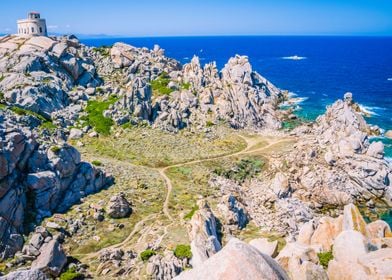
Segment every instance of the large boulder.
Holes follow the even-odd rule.
[[[194,213],[190,222],[191,228],[189,233],[189,237],[191,241],[191,245],[192,257],[191,262],[193,267],[201,266],[203,262],[216,253],[221,249],[221,245],[218,236],[217,221],[209,206],[205,201],[202,200],[198,202],[199,210]]]
[[[127,200],[124,193],[123,194],[122,192],[117,195],[112,196],[107,207],[107,211],[108,215],[112,218],[124,218],[128,216],[132,213],[132,210],[130,204]]]
[[[18,270],[10,273],[2,277],[0,275],[0,280],[47,280],[51,279],[43,272],[39,269],[32,269],[28,270]]]
[[[250,241],[249,244],[250,245],[254,247],[260,252],[271,257],[276,257],[278,248],[278,242],[277,240],[273,241],[268,241],[268,239],[264,238],[258,238]]]
[[[233,238],[228,243],[222,250],[211,257],[200,266],[184,272],[174,279],[181,280],[203,279],[208,280],[216,280],[220,279],[233,280],[242,280],[265,279],[275,280],[290,279],[285,272],[273,258],[261,253],[255,248],[237,239]]]
[[[32,264],[32,269],[39,269],[55,277],[57,277],[61,272],[63,268],[67,262],[67,258],[64,252],[60,243],[55,239],[54,239],[46,243],[42,246],[40,250],[40,254],[36,260]]]

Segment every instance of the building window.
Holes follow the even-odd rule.
[[[34,33],[34,27],[31,27],[31,32]]]
[[[42,35],[43,29],[42,31],[42,27],[39,27],[40,32]]]

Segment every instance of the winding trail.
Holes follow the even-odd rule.
[[[167,176],[166,171],[172,168],[184,166],[216,160],[228,158],[243,155],[251,154],[255,154],[261,152],[270,148],[273,146],[281,143],[292,142],[297,139],[289,137],[276,141],[272,141],[265,146],[255,149],[251,149],[256,145],[260,143],[259,139],[252,139],[241,135],[237,135],[241,138],[246,142],[246,147],[239,151],[230,154],[220,155],[204,159],[192,160],[188,162],[179,163],[164,167],[160,168],[156,168],[148,167],[147,168],[158,171],[160,175],[164,180],[167,188],[167,192],[165,200],[163,206],[163,212],[171,222],[175,222],[169,211],[169,206],[173,185],[169,177]],[[132,232],[122,242],[100,249],[99,251],[87,254],[81,260],[88,260],[99,256],[103,251],[113,249],[118,249],[125,246],[134,236],[138,232],[139,232],[148,220],[155,218],[159,214],[151,214],[137,223],[136,223]]]
[[[164,202],[163,209],[164,214],[168,217],[170,221],[174,221],[170,213],[168,208],[169,206],[170,198],[173,187],[172,183],[170,179],[166,174],[167,170],[172,168],[190,165],[221,159],[243,155],[257,153],[267,149],[273,146],[281,143],[290,142],[294,140],[293,138],[288,138],[277,141],[273,141],[265,146],[255,149],[251,148],[260,142],[254,142],[250,139],[245,137],[241,135],[237,135],[241,138],[246,142],[247,146],[243,149],[239,151],[229,154],[211,157],[209,158],[189,161],[189,162],[180,163],[168,166],[161,168],[156,168],[156,169],[164,180],[166,184],[167,190],[167,194]]]

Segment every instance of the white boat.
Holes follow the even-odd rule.
[[[306,59],[306,57],[298,56],[299,55],[295,55],[293,56],[283,57],[283,59],[292,60],[301,60]]]

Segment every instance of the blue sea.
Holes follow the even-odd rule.
[[[253,68],[272,82],[281,89],[287,90],[304,99],[300,104],[301,109],[297,112],[301,117],[312,120],[325,111],[325,107],[343,96],[344,92],[352,92],[355,100],[363,106],[372,116],[366,120],[386,130],[392,130],[392,37],[339,37],[253,36],[236,36],[234,37],[166,37],[144,38],[105,38],[80,40],[87,45],[94,46],[110,45],[120,41],[139,47],[145,47],[152,48],[156,43],[166,50],[166,55],[174,58],[183,63],[189,62],[194,55],[199,56],[202,63],[216,61],[219,68],[223,67],[229,58],[237,54],[248,56]],[[381,137],[376,140],[382,140],[386,147],[386,153],[388,157],[392,157],[392,141]]]

